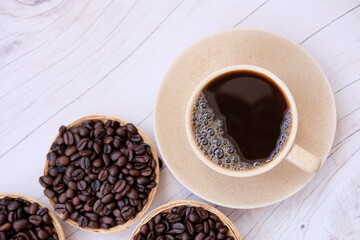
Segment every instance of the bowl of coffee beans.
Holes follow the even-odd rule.
[[[47,156],[44,172],[44,176],[40,177],[39,182],[45,188],[44,193],[56,211],[63,220],[78,228],[99,233],[111,233],[125,230],[145,213],[149,207],[155,195],[159,178],[159,160],[154,146],[147,135],[133,124],[118,118],[100,115],[95,115],[82,118],[65,127],[61,126],[58,134],[52,144]]]
[[[11,239],[38,239],[61,240],[65,240],[65,236],[62,228],[59,222],[51,211],[35,200],[26,196],[15,194],[0,194],[0,240]]]
[[[168,240],[173,240],[177,239],[186,240],[241,240],[240,234],[231,221],[222,213],[213,207],[201,202],[189,200],[177,200],[161,206],[149,213],[138,225],[135,229],[130,239],[133,240],[159,239]]]

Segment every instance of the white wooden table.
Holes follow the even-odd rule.
[[[203,1],[181,0],[157,1],[84,0],[80,1],[62,0],[1,0],[0,7],[0,192],[14,192],[28,195],[37,199],[49,206],[38,182],[49,146],[59,126],[86,115],[103,114],[119,116],[137,124],[154,139],[153,120],[154,105],[158,88],[166,71],[177,56],[185,49],[200,38],[218,31],[235,27],[251,27],[269,30],[289,38],[298,43],[311,53],[320,64],[329,78],[335,96],[338,114],[338,125],[336,137],[331,154],[317,176],[302,190],[287,200],[271,206],[252,210],[236,210],[216,206],[233,220],[245,239],[360,239],[360,33],[360,0],[301,0]],[[152,209],[168,201],[178,199],[192,199],[201,200],[186,189],[173,177],[165,166],[161,172],[161,182]],[[99,235],[78,230],[63,223],[68,239],[128,239],[133,228],[125,232],[109,235]]]

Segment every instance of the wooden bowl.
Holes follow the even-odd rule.
[[[146,223],[159,213],[162,212],[170,212],[172,208],[182,206],[186,206],[201,207],[219,217],[219,218],[229,229],[228,236],[234,237],[235,240],[242,240],[241,236],[237,229],[227,216],[215,208],[207,204],[198,201],[188,200],[176,200],[163,205],[155,209],[149,213],[146,217],[142,219],[134,230],[130,238],[130,240],[132,240],[139,231],[142,225]]]
[[[116,226],[108,229],[96,229],[85,227],[86,228],[79,227],[77,223],[69,218],[65,221],[73,226],[82,230],[99,233],[113,233],[123,231],[127,229],[140,218],[142,217],[144,213],[148,210],[155,196],[156,191],[158,186],[160,172],[158,156],[154,146],[150,139],[141,129],[137,127],[138,133],[142,136],[144,143],[147,143],[150,147],[153,159],[156,161],[155,174],[155,181],[157,185],[153,188],[148,196],[148,200],[146,204],[143,208],[142,211],[137,213],[134,218],[121,225]],[[67,126],[67,129],[70,129],[74,127],[80,126],[84,121],[89,120],[100,120],[104,122],[104,123],[108,120],[118,121],[123,125],[127,124],[128,122],[120,118],[110,116],[102,115],[90,115],[92,116],[87,116],[79,119],[73,122]],[[44,170],[44,175],[47,175],[48,169],[48,162],[46,159]],[[54,207],[55,203],[50,199],[48,198],[50,204]],[[63,214],[56,212],[62,219]],[[53,142],[54,143],[58,136],[58,133]]]
[[[59,240],[66,240],[64,232],[60,223],[56,217],[53,213],[53,212],[49,210],[48,212],[51,218],[56,232],[58,236]],[[45,206],[36,200],[27,196],[22,195],[13,193],[3,193],[5,194],[0,194],[0,199],[2,199],[6,197],[16,198],[20,198],[24,200],[32,203],[36,203],[42,208],[46,208]]]

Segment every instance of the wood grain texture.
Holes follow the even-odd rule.
[[[272,31],[285,36],[300,44],[313,55],[327,74],[335,96],[338,114],[338,127],[332,152],[317,176],[303,189],[289,199],[268,207],[251,210],[237,210],[215,206],[233,220],[244,239],[360,239],[360,33],[360,0],[297,1],[293,0],[215,1],[178,0],[164,1],[95,0],[91,1],[49,0],[5,0],[0,2],[0,160],[0,192],[15,192],[33,197],[49,207],[38,181],[42,171],[44,157],[59,126],[90,114],[101,114],[117,116],[138,124],[154,141],[153,120],[153,109],[156,95],[162,79],[173,60],[187,47],[204,36],[222,30],[234,27],[253,27]],[[186,189],[176,180],[166,166],[162,170],[158,192],[150,209],[154,208],[171,200],[182,199],[202,200]],[[125,232],[104,236],[78,230],[67,224],[63,224],[67,239],[129,239],[133,227]]]

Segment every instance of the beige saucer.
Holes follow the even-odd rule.
[[[185,126],[185,112],[188,101],[193,91],[203,78],[219,69],[228,66],[242,64],[248,64],[262,67],[272,72],[282,79],[291,91],[298,107],[299,125],[297,136],[295,142],[314,154],[324,162],[330,150],[334,138],[336,126],[336,112],[334,98],[328,80],[320,67],[310,55],[298,45],[283,37],[262,30],[238,29],[233,29],[209,36],[195,44],[180,55],[168,72],[159,91],[155,113],[155,132],[158,145],[162,155],[168,167],[179,181],[190,190],[202,198],[219,205],[236,208],[256,208],[272,204],[282,200],[297,192],[309,182],[314,175],[309,175],[289,163],[284,161],[268,172],[258,176],[243,178],[230,177],[219,173],[211,169],[200,160],[193,151],[188,141]]]

